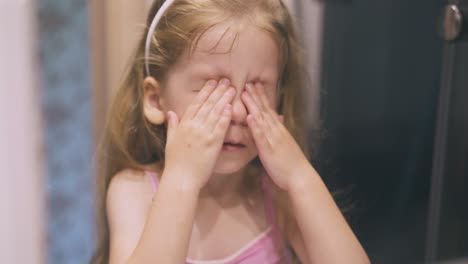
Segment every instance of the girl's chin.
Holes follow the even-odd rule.
[[[236,159],[231,158],[227,158],[220,156],[222,157],[219,157],[213,170],[214,174],[232,174],[238,172],[246,167],[255,157],[255,156],[250,157],[234,158]]]

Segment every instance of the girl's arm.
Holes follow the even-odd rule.
[[[116,184],[111,183],[108,193],[108,205],[111,245],[110,252],[112,263],[140,264],[151,263],[177,264],[184,263],[188,249],[199,193],[210,177],[223,144],[224,137],[231,121],[232,106],[229,104],[235,96],[235,89],[230,87],[230,80],[209,81],[186,109],[180,122],[176,113],[168,111],[167,140],[165,154],[164,170],[155,196],[151,205],[146,205],[147,214],[145,224],[141,224],[141,217],[131,213],[140,213],[145,209],[135,209],[146,203],[143,199],[137,200],[138,191],[130,190],[131,182]],[[139,237],[137,242],[135,236]]]
[[[142,222],[142,210],[146,208],[140,208],[142,203],[133,197],[139,193],[133,193],[129,188],[129,182],[123,182],[119,185],[118,180],[112,183],[108,193],[108,213],[111,232],[111,249],[110,264],[117,264],[125,263],[130,264],[136,263],[140,264],[149,263],[184,263],[187,251],[195,214],[198,194],[197,188],[193,188],[188,184],[184,184],[170,180],[178,178],[165,172],[153,201],[150,205],[146,204],[147,215],[146,220]]]
[[[289,194],[299,231],[292,235],[291,243],[295,248],[302,261],[306,263],[346,264],[368,264],[369,260],[361,245],[351,230],[320,177],[308,161],[298,144],[283,124],[282,117],[277,114],[265,93],[264,86],[260,83],[246,85],[246,90],[243,94],[242,98],[249,111],[247,122],[255,141],[262,164],[275,184]]]
[[[354,264],[371,263],[364,250],[346,221],[320,177],[310,165],[308,174],[303,177],[294,177],[298,180],[290,186],[289,195],[300,233],[294,236],[292,245],[297,252],[306,251],[307,253],[298,254],[301,259],[304,263],[313,263],[342,264],[340,263]],[[305,261],[304,257],[307,257],[311,262]]]

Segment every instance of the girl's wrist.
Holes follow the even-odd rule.
[[[198,195],[201,189],[201,184],[196,181],[197,177],[190,172],[179,169],[164,169],[161,179],[161,183],[164,182],[168,185],[177,190],[185,193],[189,192],[190,193],[194,193]]]
[[[288,184],[288,188],[287,193],[290,195],[300,194],[304,192],[310,192],[311,188],[313,188],[314,184],[317,180],[317,176],[319,179],[320,177],[313,167],[309,164],[301,169],[296,170],[296,172],[289,176],[290,180]]]

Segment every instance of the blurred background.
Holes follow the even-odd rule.
[[[347,209],[346,216],[374,263],[468,263],[468,108],[465,103],[468,96],[468,0],[288,0],[304,47],[310,82],[306,89],[308,104],[306,119],[312,139],[320,135],[319,153],[312,161],[331,190],[337,193],[337,202]],[[150,0],[55,1],[51,0],[0,0],[0,114],[1,118],[0,159],[2,182],[0,186],[0,258],[2,263],[44,263],[61,264],[88,263],[95,245],[94,206],[95,149],[103,126],[106,107],[143,27]]]

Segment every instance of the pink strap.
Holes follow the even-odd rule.
[[[149,176],[151,180],[153,188],[153,191],[156,192],[158,184],[158,179],[156,173],[151,171],[145,171],[145,174]]]
[[[264,193],[266,218],[269,224],[273,226],[273,237],[280,238],[281,236],[279,232],[277,219],[276,218],[276,211],[273,204],[273,200],[271,188],[268,183],[268,177],[270,176],[265,173],[262,177],[262,185]],[[281,247],[283,250],[282,254],[286,263],[293,263],[293,259],[291,253],[288,249],[286,244],[283,244]]]

